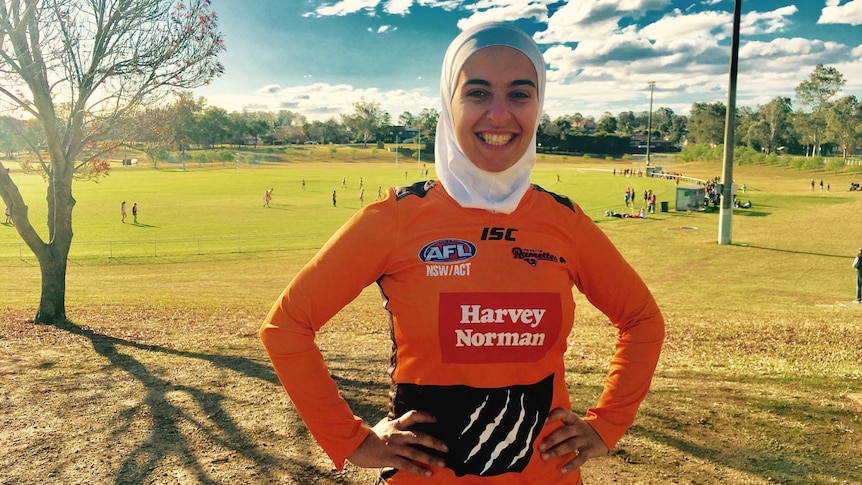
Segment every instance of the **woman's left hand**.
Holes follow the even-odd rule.
[[[551,411],[546,422],[560,421],[563,425],[542,440],[539,447],[542,459],[548,460],[565,455],[574,455],[573,459],[569,461],[562,467],[561,472],[567,474],[579,468],[589,459],[607,455],[609,450],[597,432],[585,421],[570,411],[560,408]]]

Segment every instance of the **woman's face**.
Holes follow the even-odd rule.
[[[491,46],[479,50],[469,57],[458,76],[452,101],[455,135],[462,150],[470,161],[479,168],[489,172],[499,172],[507,169],[516,163],[531,145],[538,116],[538,84],[536,70],[529,58],[516,49],[505,46]]]

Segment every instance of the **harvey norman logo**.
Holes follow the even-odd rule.
[[[559,295],[555,293],[441,293],[440,298],[440,319],[438,327],[443,362],[466,363],[532,362],[542,358],[558,338],[562,322],[562,309]]]
[[[456,239],[441,239],[430,243],[423,247],[419,253],[419,259],[426,263],[426,276],[470,276],[471,263],[466,261],[476,255],[476,246],[468,241]]]

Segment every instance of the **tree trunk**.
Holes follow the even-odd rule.
[[[48,244],[39,259],[42,280],[40,304],[35,319],[35,323],[40,324],[56,325],[66,322],[65,302],[67,261],[69,246],[62,247],[62,245]]]
[[[71,189],[72,178],[69,171],[64,172],[59,164],[53,164],[52,169],[57,170],[58,174],[49,178],[47,194],[49,240],[45,243],[33,227],[29,218],[29,211],[17,187],[9,176],[9,172],[0,163],[0,193],[5,203],[10,209],[16,230],[39,261],[42,279],[41,299],[34,321],[36,323],[53,325],[66,323],[65,303],[67,258],[70,251],[73,234],[72,227],[72,213],[75,203]]]
[[[66,322],[65,300],[67,263],[73,235],[72,226],[72,213],[75,203],[71,189],[72,177],[66,172],[50,181],[48,188],[48,221],[50,240],[34,251],[40,264],[42,280],[41,299],[34,323],[54,325]],[[55,162],[54,168],[59,168]]]

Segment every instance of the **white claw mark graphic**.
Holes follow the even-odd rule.
[[[489,440],[493,432],[499,425],[505,414],[509,404],[511,393],[510,389],[507,393],[506,403],[505,404],[499,413],[495,418],[493,422],[489,423],[479,437],[478,443],[476,445],[471,451],[465,461],[469,461],[472,457],[474,455],[481,450],[483,444]]]
[[[485,467],[479,475],[482,475],[492,466],[494,462],[507,447],[514,443],[523,422],[525,413],[524,406],[524,395],[522,394],[520,399],[521,403],[518,419],[503,441],[497,444],[497,445],[491,454],[490,458]]]
[[[486,405],[489,399],[489,396],[486,396],[484,401],[481,406],[476,409],[470,416],[470,421],[467,427],[462,431],[461,436],[467,433],[470,429],[477,421],[482,411]]]
[[[520,453],[513,459],[508,468],[510,468],[517,462],[526,455],[530,447],[529,443],[533,440],[529,440],[531,441],[526,442]],[[535,416],[535,419],[533,423],[527,436],[532,437],[536,427],[539,421],[539,413],[537,412]]]

